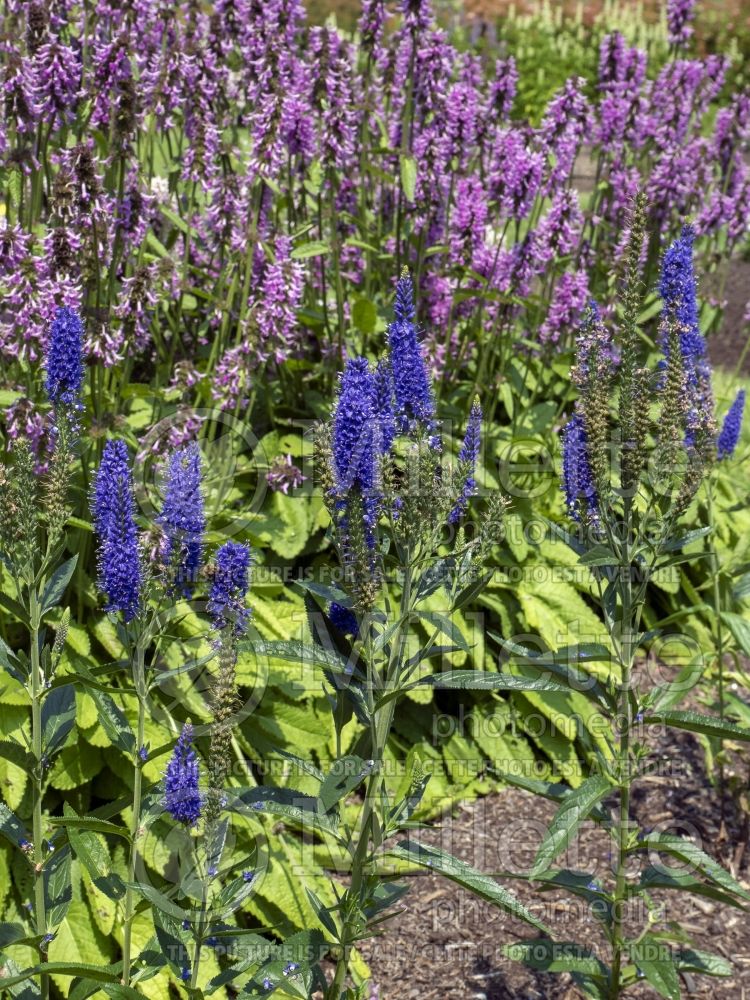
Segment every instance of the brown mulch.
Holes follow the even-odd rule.
[[[535,973],[503,956],[502,947],[512,941],[536,936],[536,931],[439,876],[425,874],[411,878],[412,887],[400,913],[387,924],[385,932],[362,948],[378,985],[372,996],[384,1000],[567,1000],[581,996],[569,976]],[[659,766],[635,788],[632,813],[642,827],[692,836],[746,886],[750,887],[750,852],[745,849],[748,832],[746,818],[726,796],[723,824],[716,791],[707,778],[702,747],[694,734],[666,729],[658,734],[652,760]],[[497,794],[460,807],[455,814],[420,834],[418,839],[436,845],[488,873],[527,870],[543,833],[555,811],[554,804],[512,787]],[[682,977],[683,995],[718,1000],[750,999],[750,919],[741,911],[698,896],[656,891],[651,896],[663,908],[658,928],[676,924],[689,936],[691,947],[723,956],[733,964],[734,974],[727,980],[686,974]],[[607,947],[598,925],[583,902],[570,895],[537,892],[521,879],[500,878],[501,883],[516,894],[530,910],[550,927],[556,940],[574,941],[592,947],[607,959]],[[590,822],[582,825],[580,836],[556,864],[589,873],[606,886],[612,884],[609,835]],[[626,995],[647,1000],[659,995],[648,986],[640,983]]]

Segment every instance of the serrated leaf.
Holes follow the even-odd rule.
[[[45,587],[41,599],[42,615],[55,608],[63,595],[76,567],[79,554],[75,554],[55,570]]]
[[[348,755],[334,761],[320,788],[318,797],[325,812],[329,812],[341,799],[345,797],[365,780],[372,771],[372,762],[366,764],[361,757],[354,755]]]
[[[627,949],[631,959],[643,973],[647,981],[667,1000],[679,1000],[680,994],[680,985],[675,961],[670,948],[665,943],[647,933],[640,941],[628,943]]]
[[[611,783],[602,775],[593,775],[578,788],[570,792],[562,801],[545,834],[530,872],[531,878],[546,871],[554,860],[567,846],[583,820],[589,816],[592,810],[612,789]]]
[[[104,692],[91,688],[88,692],[95,703],[99,712],[99,722],[111,743],[130,756],[134,755],[136,739],[131,727],[125,715],[110,696]]]
[[[503,953],[512,960],[519,961],[535,970],[551,973],[574,972],[604,980],[608,973],[607,967],[593,952],[579,944],[572,942],[554,942],[547,938],[538,938],[506,945],[503,949]]]
[[[662,724],[712,737],[750,742],[750,729],[745,728],[728,721],[723,721],[719,718],[707,716],[691,711],[661,711],[644,716],[644,723],[649,725]]]
[[[51,757],[58,748],[63,746],[75,723],[76,709],[75,689],[72,683],[53,689],[47,693],[42,705],[43,748],[47,756]]]
[[[750,902],[750,892],[746,891],[726,870],[691,840],[668,834],[651,833],[646,835],[632,847],[631,851],[653,850],[666,853],[692,866],[713,882],[732,894]]]
[[[404,861],[416,864],[442,875],[462,886],[481,898],[546,933],[548,928],[526,909],[520,901],[490,876],[480,872],[464,862],[433,847],[410,841],[406,841],[386,851],[386,855]]]

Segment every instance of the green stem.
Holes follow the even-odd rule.
[[[33,810],[33,844],[36,933],[43,937],[47,932],[43,866],[44,859],[43,848],[42,802],[44,787],[43,775],[42,710],[43,681],[39,653],[39,634],[41,614],[36,589],[31,586],[29,604],[30,630],[31,646],[30,650],[32,690],[32,745],[34,761]],[[40,978],[40,989],[43,1000],[49,996],[49,977],[43,973]],[[46,951],[46,943],[42,948]]]
[[[619,657],[622,674],[620,687],[619,710],[620,733],[618,749],[619,817],[616,829],[617,863],[613,908],[612,944],[613,958],[610,979],[609,999],[616,1000],[620,995],[620,980],[624,951],[623,912],[626,896],[626,870],[630,831],[629,818],[631,787],[633,779],[630,758],[630,735],[632,724],[632,711],[630,695],[632,667],[635,651],[637,627],[632,598],[631,563],[629,558],[623,557],[620,568],[622,576],[621,591],[622,618],[619,648]]]
[[[138,641],[135,648],[135,655],[133,667],[135,688],[138,699],[138,714],[136,746],[134,752],[134,781],[130,852],[128,868],[128,886],[125,897],[122,984],[129,986],[131,959],[132,925],[134,914],[134,891],[131,887],[135,880],[135,869],[137,857],[137,842],[140,830],[142,775],[142,763],[139,753],[144,744],[146,697],[144,659],[145,653],[142,642]]]

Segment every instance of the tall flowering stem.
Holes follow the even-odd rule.
[[[712,418],[707,409],[711,383],[697,328],[696,287],[689,232],[665,252],[662,270],[662,364],[650,372],[639,363],[636,328],[641,309],[639,268],[645,237],[645,210],[640,198],[633,208],[626,254],[619,338],[611,333],[593,306],[580,331],[571,378],[578,392],[576,412],[565,430],[563,484],[573,532],[555,529],[590,571],[606,631],[606,643],[594,644],[610,670],[589,674],[571,666],[571,659],[583,661],[583,646],[577,656],[548,654],[553,677],[566,677],[578,692],[585,688],[593,709],[608,718],[612,735],[600,766],[566,795],[539,848],[527,877],[544,881],[559,874],[554,863],[582,821],[591,819],[604,825],[613,839],[611,884],[605,887],[591,874],[585,890],[608,941],[608,965],[597,955],[597,995],[616,1000],[643,974],[653,981],[647,956],[660,947],[659,963],[669,967],[668,978],[677,984],[682,952],[664,947],[666,936],[653,930],[651,920],[643,927],[631,927],[624,920],[630,904],[638,901],[651,911],[648,883],[629,880],[628,871],[639,852],[656,852],[679,857],[690,852],[682,838],[639,829],[631,813],[632,788],[646,770],[648,726],[667,725],[717,735],[726,725],[723,720],[670,710],[696,681],[680,677],[650,690],[635,682],[634,665],[638,648],[648,643],[650,634],[640,631],[648,586],[656,570],[684,561],[683,547],[694,535],[679,524],[712,466],[712,449],[705,444]],[[744,890],[723,871],[715,877],[736,897],[746,898]],[[715,862],[706,857],[706,867],[697,866],[704,877]],[[616,795],[616,807],[605,805]]]
[[[99,554],[99,586],[107,600],[107,611],[122,615],[124,641],[129,646],[133,684],[138,703],[138,717],[135,743],[133,747],[133,797],[128,866],[128,884],[125,897],[123,927],[123,984],[129,985],[131,971],[132,922],[134,918],[135,892],[133,888],[138,850],[138,841],[141,834],[142,776],[147,698],[145,659],[148,631],[140,615],[144,606],[143,583],[138,534],[135,522],[135,502],[132,473],[127,447],[122,440],[108,440],[96,476],[91,503]]]

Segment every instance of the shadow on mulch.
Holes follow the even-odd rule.
[[[405,898],[403,911],[385,926],[385,932],[362,948],[382,1000],[573,1000],[581,995],[568,976],[534,973],[502,956],[502,947],[509,942],[536,936],[532,929],[440,877],[426,873],[412,877],[412,890]],[[642,827],[692,837],[748,888],[750,874],[746,819],[726,797],[723,828],[718,797],[706,774],[702,747],[692,733],[663,729],[653,741],[652,774],[641,779],[634,792],[632,813]],[[542,836],[556,809],[552,803],[513,788],[460,807],[456,814],[420,833],[419,839],[440,847],[487,873],[527,871]],[[697,897],[656,890],[651,897],[663,909],[657,928],[679,925],[696,949],[721,955],[733,964],[732,978],[720,979],[684,974],[681,980],[685,996],[723,1000],[750,999],[750,920],[741,910]],[[583,902],[571,896],[533,891],[523,879],[499,880],[551,929],[557,941],[573,941],[595,949],[606,959],[608,949],[597,923]],[[586,872],[608,887],[613,883],[609,834],[589,822],[582,825],[579,838],[556,864]],[[646,984],[637,984],[626,996],[648,1000],[659,995]],[[645,922],[646,913],[634,914],[634,928]]]

